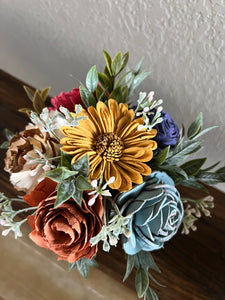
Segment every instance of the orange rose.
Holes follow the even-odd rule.
[[[58,254],[58,260],[65,260],[72,263],[83,257],[90,259],[97,253],[97,246],[91,246],[90,239],[98,234],[102,228],[103,222],[102,223],[103,212],[102,197],[98,196],[93,206],[88,206],[87,202],[92,198],[88,195],[88,191],[83,192],[82,207],[80,207],[72,198],[55,209],[54,205],[57,195],[57,191],[55,191],[40,201],[36,214],[28,216],[28,221],[33,230],[29,236],[38,246],[48,249]],[[49,186],[43,182],[41,188],[37,186],[36,189],[26,196],[26,202],[35,204],[38,199],[42,195],[46,195],[45,188],[49,188]]]

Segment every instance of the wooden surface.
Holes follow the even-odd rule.
[[[203,217],[197,224],[198,230],[192,233],[188,236],[184,236],[179,233],[170,241],[165,244],[165,248],[161,250],[153,252],[156,261],[163,274],[154,274],[158,281],[167,286],[165,288],[152,285],[161,300],[169,300],[173,299],[184,300],[196,299],[225,300],[225,194],[215,188],[210,188],[211,193],[215,198],[215,207],[212,212],[212,218]],[[0,131],[6,127],[15,132],[23,129],[28,120],[21,114],[17,112],[18,108],[30,106],[31,102],[27,98],[22,86],[24,83],[9,75],[3,71],[0,71]],[[120,246],[116,248],[111,248],[110,254],[103,252],[100,248],[97,259],[100,270],[107,274],[106,279],[109,280],[108,275],[119,281],[122,280],[125,270],[125,263],[124,254]],[[0,150],[1,159],[0,160],[0,191],[5,192],[9,197],[16,194],[8,180],[8,175],[3,171],[5,151]],[[201,193],[191,190],[182,188],[181,192],[188,196],[201,197]],[[129,289],[134,290],[134,272],[127,281],[126,285]],[[121,299],[119,292],[115,292],[117,295],[117,299]],[[110,293],[106,299],[114,299]],[[48,251],[44,249],[42,251],[46,256]],[[98,295],[91,299],[100,299]],[[4,140],[1,132],[0,141]],[[35,251],[37,251],[37,246],[33,245]],[[13,244],[16,248],[17,241]],[[3,238],[0,236],[1,244]],[[73,299],[84,299],[78,297]],[[2,294],[2,298],[7,300]]]

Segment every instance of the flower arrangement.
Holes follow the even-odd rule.
[[[34,243],[57,254],[59,260],[69,261],[69,270],[77,268],[83,276],[87,277],[89,268],[96,265],[95,259],[99,247],[108,252],[114,246],[121,242],[127,262],[124,282],[135,267],[136,271],[135,282],[138,297],[146,299],[159,299],[150,285],[150,280],[155,281],[150,270],[160,271],[153,258],[152,251],[159,249],[182,228],[182,233],[189,234],[190,230],[197,230],[196,221],[201,215],[210,216],[210,209],[214,206],[213,197],[209,195],[199,200],[184,198],[178,191],[180,185],[207,192],[207,185],[213,185],[225,181],[225,166],[212,171],[218,164],[204,168],[206,158],[186,160],[193,154],[201,150],[202,144],[201,136],[217,126],[203,129],[203,118],[201,112],[189,127],[185,136],[184,126],[180,131],[171,117],[162,107],[163,100],[153,100],[154,92],[136,94],[136,88],[150,73],[142,71],[143,59],[133,70],[127,67],[129,53],[117,53],[113,59],[103,50],[106,66],[103,73],[99,73],[94,65],[88,72],[85,84],[66,93],[61,93],[48,103],[49,88],[39,91],[24,87],[33,104],[33,109],[23,108],[19,111],[27,114],[31,121],[23,131],[15,134],[6,129],[5,132],[7,140],[0,147],[7,149],[4,168],[10,175],[10,180],[15,189],[24,194],[15,199],[0,193],[0,225],[8,227],[1,233],[6,236],[10,231],[14,232],[15,238],[22,236],[21,225],[28,221],[32,231],[29,236]],[[13,201],[27,203],[28,207],[16,211],[13,207]],[[28,215],[18,221],[15,217],[22,212]],[[136,100],[134,105],[131,99]]]

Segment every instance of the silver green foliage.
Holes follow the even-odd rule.
[[[15,239],[17,239],[17,237],[22,237],[21,226],[21,225],[27,221],[27,218],[24,219],[20,221],[15,221],[14,219],[18,214],[30,211],[31,210],[36,210],[37,207],[30,207],[22,209],[15,211],[12,206],[12,202],[14,201],[25,202],[21,199],[11,199],[7,197],[2,193],[0,193],[0,212],[1,210],[0,219],[0,225],[4,226],[9,228],[2,231],[2,235],[4,236],[8,235],[11,231],[14,232]]]
[[[91,240],[91,244],[92,246],[96,245],[99,241],[103,241],[103,250],[107,252],[109,252],[110,248],[110,246],[116,246],[119,240],[119,235],[123,234],[128,237],[130,235],[130,231],[128,230],[126,226],[129,222],[130,216],[122,217],[124,216],[119,215],[115,215],[108,223],[108,225],[103,225],[102,229],[97,236],[93,237]]]

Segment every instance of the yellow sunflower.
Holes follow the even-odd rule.
[[[143,180],[141,174],[148,175],[151,173],[151,168],[142,162],[149,162],[153,155],[153,150],[157,148],[157,143],[151,139],[156,135],[157,131],[153,128],[150,132],[145,128],[138,130],[138,126],[144,124],[143,118],[139,118],[134,121],[135,114],[132,109],[128,110],[128,105],[123,103],[118,104],[116,100],[110,99],[108,102],[108,108],[102,101],[98,101],[96,109],[92,106],[88,108],[88,112],[84,109],[80,112],[79,116],[88,116],[79,122],[79,126],[71,127],[65,126],[60,129],[65,136],[60,142],[63,145],[62,150],[73,156],[72,164],[85,154],[89,154],[90,168],[89,179],[98,179],[103,173],[106,181],[111,177],[115,176],[115,181],[109,185],[112,189],[116,189],[120,191],[126,191],[132,188],[132,183],[140,184]]]

